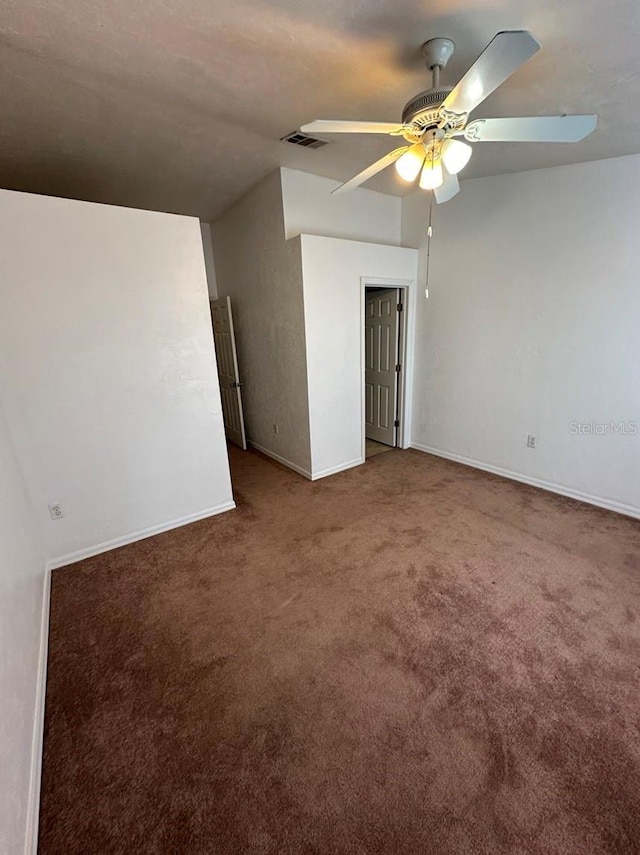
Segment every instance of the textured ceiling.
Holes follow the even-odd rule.
[[[314,118],[397,120],[409,96],[431,85],[419,51],[423,41],[437,35],[454,39],[457,51],[442,79],[453,85],[498,30],[527,27],[542,43],[543,49],[482,105],[473,117],[597,112],[600,124],[593,135],[578,145],[479,143],[464,177],[495,174],[640,152],[640,98],[640,7],[635,0],[436,0],[430,3],[408,0],[75,0],[3,0],[0,26],[0,187],[196,215],[210,220],[278,164],[344,180],[396,145],[387,137],[334,136],[331,145],[315,152],[278,142],[279,137]],[[403,193],[391,170],[366,186],[392,193]]]

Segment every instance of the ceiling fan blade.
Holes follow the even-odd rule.
[[[370,122],[330,120],[316,120],[301,126],[300,130],[304,133],[314,134],[333,133],[354,133],[387,134],[402,131],[402,125],[398,123]]]
[[[540,49],[540,44],[527,30],[499,32],[487,46],[483,52],[443,102],[442,109],[456,114],[469,114],[491,93],[514,73],[517,69]]]
[[[451,174],[443,167],[443,183],[441,186],[434,189],[435,198],[437,203],[440,204],[450,200],[452,198],[460,191],[459,181],[457,175]]]
[[[595,129],[597,122],[597,115],[565,115],[563,116],[477,119],[468,124],[464,131],[465,138],[470,141],[516,141],[549,142],[577,142],[585,138]]]
[[[403,146],[387,154],[358,174],[332,191],[332,194],[339,194],[355,188],[397,160],[411,146]]]

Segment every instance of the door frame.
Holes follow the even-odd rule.
[[[399,359],[402,366],[398,383],[398,419],[400,423],[396,435],[396,447],[405,448],[410,447],[411,431],[411,392],[413,375],[414,328],[416,280],[383,278],[363,275],[360,280],[361,380],[362,461],[366,461],[365,386],[365,311],[366,289],[370,287],[393,289],[399,290],[403,307],[399,320]]]
[[[210,315],[212,324],[213,340],[216,363],[216,370],[219,387],[220,399],[225,435],[226,439],[244,450],[247,450],[247,438],[241,389],[242,385],[240,378],[231,297],[228,295],[210,300]],[[234,432],[227,429],[227,413],[225,409],[225,398],[224,393],[228,389],[221,383],[221,354],[218,349],[219,343],[216,339],[216,323],[214,314],[216,309],[225,309],[227,313],[227,318],[229,329],[230,342],[233,373],[229,372],[226,376],[233,377],[233,381],[230,385],[235,387],[236,398],[238,410],[238,417],[240,424],[240,430],[235,433],[239,433],[240,442],[230,434]]]

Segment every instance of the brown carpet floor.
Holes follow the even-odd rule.
[[[40,847],[41,855],[84,853],[271,853],[424,855],[428,853],[640,853],[640,523],[411,450],[377,456],[360,467],[313,484],[254,452],[231,452],[238,510],[91,559],[53,573],[51,627]]]

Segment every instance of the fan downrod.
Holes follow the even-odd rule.
[[[427,65],[432,74],[432,83],[431,88],[417,94],[404,106],[402,116],[403,125],[412,127],[408,134],[404,134],[406,140],[411,143],[420,140],[425,130],[430,127],[439,127],[442,117],[439,108],[451,91],[453,87],[440,87],[440,73],[447,65],[454,52],[455,46],[451,39],[439,37],[428,40],[423,45],[421,49]],[[461,121],[460,126],[465,123]]]

